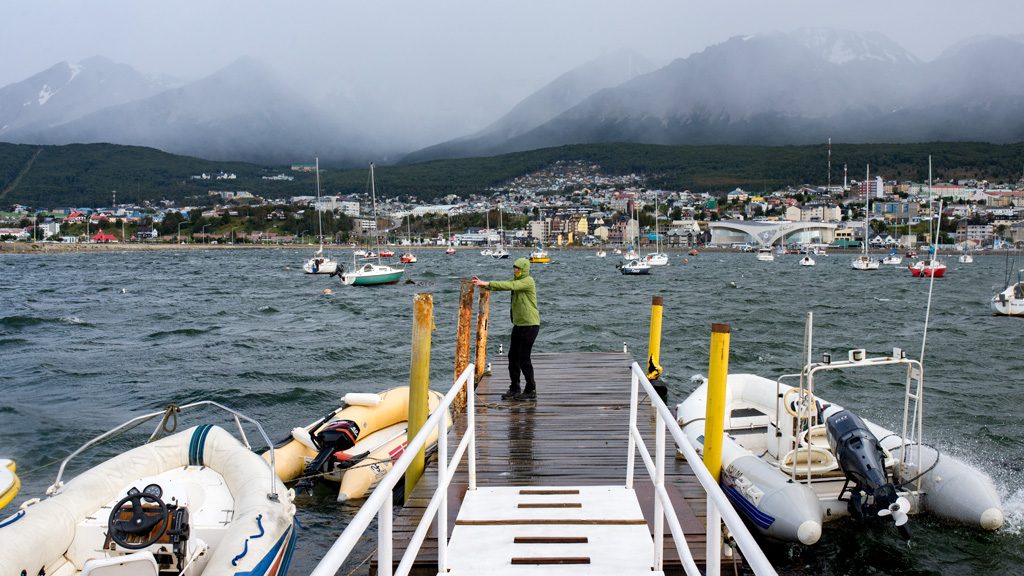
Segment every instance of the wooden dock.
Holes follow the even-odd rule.
[[[493,374],[483,378],[476,388],[477,451],[477,486],[624,486],[627,459],[631,355],[623,353],[558,353],[533,355],[538,392],[537,402],[505,402],[499,397],[509,386],[506,358],[500,356],[492,359]],[[666,486],[698,566],[704,566],[706,501],[703,490],[685,462],[673,458],[671,437],[666,465]],[[436,488],[436,465],[432,463],[394,522],[395,566]],[[653,487],[641,459],[637,456],[634,486],[643,514],[653,535]],[[459,508],[467,488],[466,467],[464,461],[449,490],[449,529],[453,530]],[[420,551],[412,574],[436,574],[436,543],[433,530]],[[670,532],[666,526],[664,574],[683,574]],[[641,398],[640,426],[650,451],[654,449],[653,413]],[[723,569],[732,572],[731,564],[738,561],[740,573],[745,570],[740,559],[723,557]],[[451,439],[461,438],[466,418],[458,418]],[[375,557],[369,573],[377,573]]]

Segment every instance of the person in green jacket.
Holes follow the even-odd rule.
[[[530,276],[530,261],[525,258],[518,258],[513,265],[514,280],[505,281],[485,281],[473,276],[473,284],[495,291],[511,291],[511,317],[513,325],[511,341],[508,357],[508,367],[511,385],[508,391],[502,395],[502,399],[531,400],[536,399],[536,386],[531,356],[533,345],[539,332],[540,320],[536,294],[536,284],[534,278]],[[520,387],[520,374],[525,381],[525,390]]]

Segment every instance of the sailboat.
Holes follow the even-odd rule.
[[[658,224],[659,215],[658,200],[657,194],[655,194],[656,205],[655,212],[655,230],[656,252],[647,254],[644,259],[650,266],[667,266],[669,263],[668,256],[660,251],[660,238]]]
[[[991,306],[994,313],[998,315],[1017,316],[1024,316],[1024,279],[1021,278],[1024,273],[1024,269],[1017,271],[1017,282],[1013,284],[1008,283],[1005,289],[991,298]]]
[[[409,264],[417,262],[417,257],[412,253],[411,249],[400,256],[400,262],[403,263]],[[410,246],[412,245],[411,234],[411,211],[407,216],[407,232],[408,234],[407,241]]]
[[[911,273],[914,277],[934,277],[939,278],[943,277],[946,271],[947,266],[937,259],[937,245],[936,238],[938,237],[941,227],[942,202],[940,199],[938,212],[940,220],[935,229],[935,235],[930,238],[932,244],[928,250],[928,259],[919,261],[912,265],[908,266]],[[931,158],[929,155],[929,234],[931,234],[934,217],[931,213],[932,205],[931,201],[932,181],[932,167]]]
[[[856,270],[878,270],[881,262],[868,256],[868,244],[870,217],[870,196],[871,192],[870,181],[870,167],[868,164],[865,185],[865,228],[863,242],[863,254],[854,259],[852,263],[852,268]]]
[[[621,252],[623,260],[631,261],[641,259],[639,254],[631,243],[624,252]],[[637,225],[637,244],[639,244],[639,220],[634,218],[635,210],[630,212],[630,219],[636,221]],[[632,241],[632,237],[626,240],[628,241]],[[649,264],[648,266],[648,272],[649,270]]]
[[[963,251],[958,258],[959,263],[973,263],[973,256],[969,249],[969,243],[965,242],[963,246]]]
[[[453,245],[452,240],[451,230],[450,223],[450,212],[451,211],[447,212],[448,226],[448,247],[445,253],[448,255],[454,255],[456,252]]]
[[[375,229],[374,234],[377,257],[377,263],[367,262],[357,265],[353,256],[353,270],[346,272],[341,268],[340,272],[341,280],[345,285],[356,286],[391,284],[397,283],[404,273],[404,269],[381,263],[380,256],[379,238]],[[373,217],[375,224],[377,217],[376,212],[375,193],[374,164],[370,162],[370,182],[373,211]]]
[[[903,258],[898,252],[896,248],[893,248],[889,255],[885,256],[882,261],[882,264],[891,265],[901,265]]]
[[[496,246],[491,255],[495,259],[505,259],[509,258],[509,253],[503,244],[504,240],[503,221],[503,208],[499,203],[499,244]]]
[[[490,209],[489,205],[485,215],[485,228],[484,232],[486,236],[487,240],[487,246],[479,253],[483,256],[492,256],[494,252],[491,247],[490,240],[489,217]]]
[[[314,253],[313,257],[306,261],[302,268],[305,274],[335,274],[338,267],[338,263],[324,254],[322,222],[322,214],[320,196],[320,176],[317,157],[316,162],[317,215],[318,213],[318,234],[320,242],[319,249]]]

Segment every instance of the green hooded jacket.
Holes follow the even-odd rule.
[[[511,300],[511,313],[513,326],[540,326],[540,318],[537,303],[535,279],[530,276],[530,261],[525,258],[520,258],[514,261],[514,266],[522,270],[518,278],[507,281],[491,281],[487,287],[493,291],[512,291]]]

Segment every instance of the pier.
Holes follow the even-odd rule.
[[[568,494],[558,487],[624,487],[628,452],[631,354],[613,353],[539,353],[533,355],[538,391],[536,402],[510,402],[499,398],[509,385],[506,359],[502,356],[492,358],[492,374],[481,379],[476,387],[475,406],[477,436],[476,471],[478,491],[492,487],[522,487],[495,498],[490,521],[475,521],[460,512],[468,488],[466,470],[460,470],[453,479],[448,493],[449,534],[472,524],[498,526],[505,532],[528,532],[521,523],[508,519],[508,513],[495,508],[512,502],[518,494],[526,501],[545,492],[555,497],[553,503],[523,502],[518,507],[548,508],[547,521],[572,526],[567,537],[517,536],[522,556],[534,556],[528,563],[568,564],[589,563],[591,554],[632,555],[626,545],[601,546],[601,539],[590,536],[590,553],[570,555],[559,554],[573,538],[586,540],[589,527],[619,522],[624,527],[640,518],[611,520],[612,509],[600,517],[568,514],[563,508],[587,508],[587,499],[602,495]],[[704,568],[706,493],[685,462],[670,455],[666,458],[665,485],[698,566]],[[431,459],[426,472],[393,521],[395,554],[403,552],[437,487],[436,460]],[[635,463],[635,491],[647,536],[654,534],[654,490],[639,459]],[[411,574],[437,574],[436,521],[410,572]],[[684,573],[670,534],[665,530],[664,574]],[[654,412],[641,410],[638,425],[648,446],[654,446]],[[738,552],[722,559],[722,570],[732,572],[734,562],[741,573],[744,569]],[[458,418],[450,436],[461,437],[467,419]],[[454,556],[459,545],[454,539],[448,552]],[[372,559],[370,574],[377,574],[377,558]],[[487,539],[486,531],[477,531],[480,544]]]

